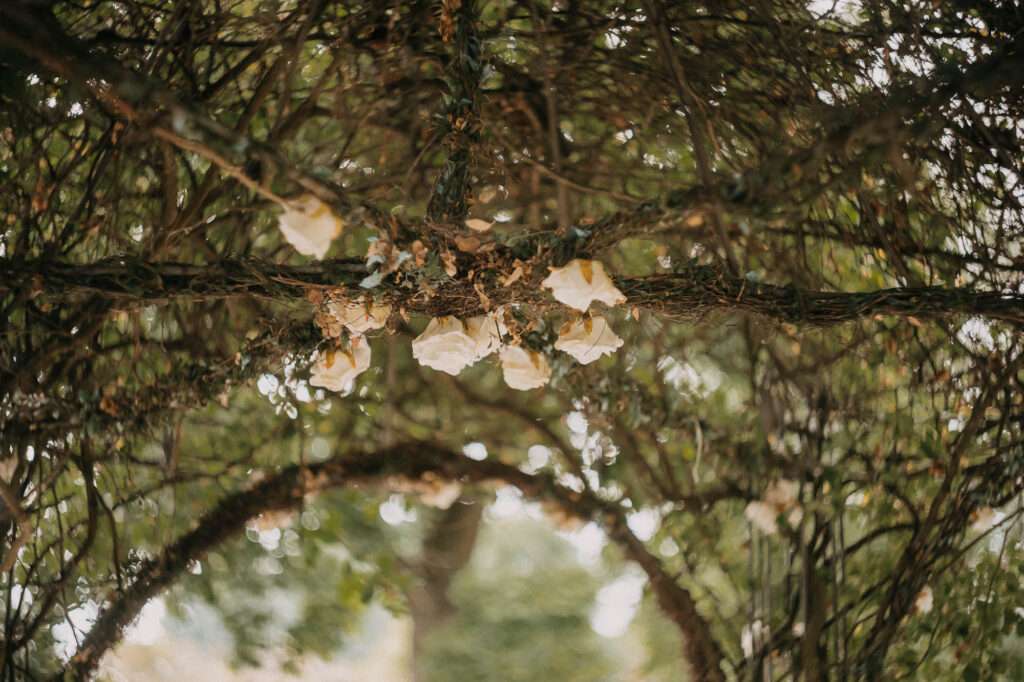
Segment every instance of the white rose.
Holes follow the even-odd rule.
[[[357,338],[352,340],[351,350],[341,350],[331,349],[322,354],[313,369],[310,381],[310,385],[322,387],[334,391],[343,392],[352,381],[370,366],[371,351],[368,344],[365,340]]]
[[[498,350],[501,345],[501,335],[505,333],[504,324],[500,322],[500,316],[495,313],[490,315],[477,316],[464,320],[467,333],[474,341],[474,353],[477,358],[482,358]]]
[[[917,595],[914,602],[914,613],[919,614],[929,613],[933,608],[934,604],[933,594],[930,586],[925,586]]]
[[[285,209],[279,219],[279,227],[285,239],[301,254],[313,256],[319,260],[324,257],[332,241],[342,230],[343,222],[332,210],[329,206],[312,195],[305,195],[290,201],[290,207]]]
[[[423,333],[412,341],[413,357],[422,365],[454,375],[458,374],[462,369],[471,364],[477,359],[477,340],[468,333],[466,326],[462,321],[454,317],[445,316],[432,319]]]
[[[512,346],[502,350],[500,355],[504,379],[508,386],[517,390],[528,390],[540,387],[548,383],[551,372],[544,357],[538,353],[524,349],[518,346]]]
[[[551,269],[549,276],[541,283],[542,287],[551,289],[555,299],[577,310],[585,311],[593,300],[599,300],[610,306],[626,302],[626,297],[615,286],[607,275],[601,262],[591,260],[575,259],[564,267]]]
[[[360,297],[358,299],[334,301],[329,304],[328,309],[335,318],[352,332],[359,334],[383,327],[386,323],[391,313],[391,308],[387,305],[378,305],[371,299]]]
[[[588,364],[607,354],[614,353],[624,342],[611,330],[605,318],[600,316],[589,318],[579,319],[563,328],[560,333],[554,347],[571,355],[582,364]]]

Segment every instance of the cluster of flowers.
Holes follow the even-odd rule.
[[[453,317],[432,318],[425,331],[412,342],[413,357],[422,365],[454,375],[483,357],[499,352],[505,382],[513,389],[529,390],[545,385],[552,373],[544,356],[521,346],[504,344],[502,338],[507,332],[502,311],[463,320]],[[331,349],[321,355],[312,372],[311,384],[340,392],[370,366],[370,349],[363,336],[366,332],[383,327],[391,313],[390,306],[378,304],[367,296],[353,300],[329,298],[317,321],[329,337],[336,338],[348,331],[350,343],[349,349]],[[613,307],[626,301],[598,261],[577,259],[562,267],[553,269],[541,285],[551,290],[555,299],[584,314],[595,299]],[[320,199],[307,195],[293,201],[280,217],[279,226],[283,236],[302,254],[322,258],[342,227],[342,221]],[[605,317],[578,314],[560,330],[555,348],[569,354],[582,364],[588,364],[618,349],[624,342],[612,331]]]
[[[361,297],[355,300],[333,299],[327,301],[325,313],[318,317],[318,321],[329,337],[339,337],[343,328],[349,331],[350,346],[347,350],[332,348],[322,354],[313,369],[310,384],[341,392],[361,373],[369,368],[371,356],[370,348],[364,337],[365,333],[385,326],[391,312],[390,306],[378,304],[371,299]]]
[[[507,333],[501,311],[491,314],[462,320],[452,317],[433,318],[423,333],[412,342],[413,356],[420,364],[454,375],[477,360],[498,351],[506,385],[518,390],[530,390],[544,385],[550,380],[551,370],[544,355],[517,345],[502,345],[502,337]],[[608,277],[600,262],[578,259],[561,268],[552,268],[549,276],[542,282],[542,286],[551,289],[555,299],[580,311],[586,311],[592,301],[599,300],[611,305],[624,302],[625,298]],[[604,316],[577,317],[562,328],[554,348],[566,352],[584,365],[620,348],[624,342],[613,333]]]

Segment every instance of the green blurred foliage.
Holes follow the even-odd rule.
[[[623,679],[623,660],[614,654],[617,642],[606,642],[590,628],[589,616],[602,579],[577,564],[572,548],[539,521],[504,521],[486,526],[475,549],[471,563],[458,576],[450,594],[457,611],[452,623],[431,633],[425,649],[425,679],[435,682],[446,680],[497,680],[516,682],[544,679],[578,682]]]

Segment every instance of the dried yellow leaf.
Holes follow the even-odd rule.
[[[444,270],[449,277],[455,277],[457,273],[457,268],[455,264],[455,256],[450,252],[445,252],[441,254],[441,258],[444,265]]]
[[[504,277],[498,277],[503,286],[509,286],[520,279],[524,274],[522,264],[517,264],[511,273]]]
[[[484,286],[482,282],[477,282],[474,286],[480,300],[482,306],[485,312],[490,312],[490,300],[488,296],[484,293]]]
[[[490,230],[494,223],[488,221],[476,218],[465,220],[466,227],[477,232],[486,232]]]

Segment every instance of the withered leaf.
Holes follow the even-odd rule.
[[[457,274],[457,268],[455,264],[455,255],[447,251],[441,254],[441,258],[444,265],[444,269],[447,275],[454,278]]]
[[[493,224],[494,223],[481,219],[473,218],[465,221],[465,225],[470,229],[477,232],[486,232],[490,230]]]

